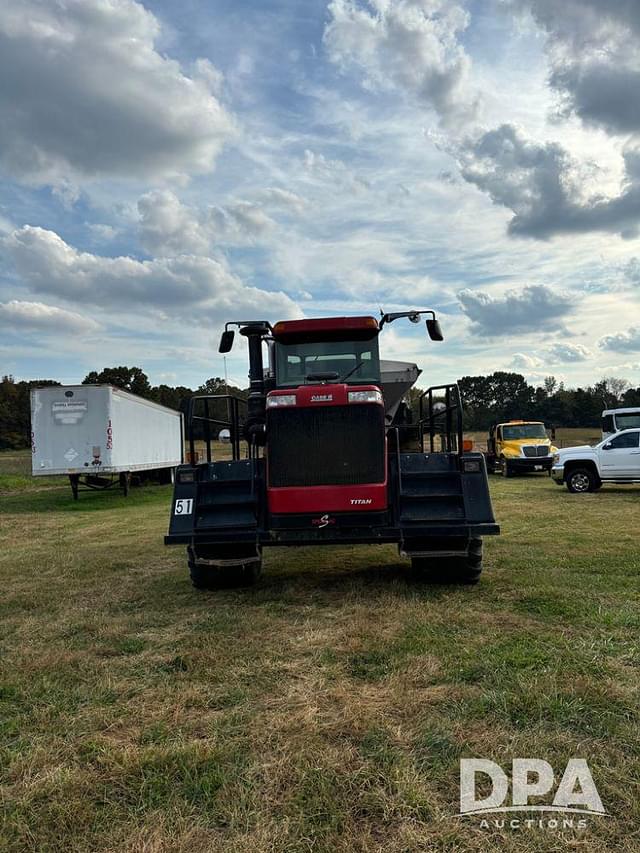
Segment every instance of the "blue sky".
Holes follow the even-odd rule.
[[[416,360],[431,384],[472,373],[517,369],[535,384],[551,373],[571,386],[614,374],[640,384],[640,10],[626,0],[488,0],[311,0],[146,2],[130,0],[5,0],[0,35],[0,370],[20,377],[79,382],[89,370],[122,363],[141,366],[153,381],[196,385],[224,370],[216,345],[221,327],[228,319],[317,316],[433,307],[441,315],[445,344],[432,345],[411,325],[386,329],[381,346],[388,357]],[[244,385],[246,368],[240,347],[226,364],[231,378]]]

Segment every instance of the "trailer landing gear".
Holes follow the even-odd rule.
[[[72,492],[73,500],[77,501],[79,498],[79,493],[81,485],[84,489],[99,490],[106,490],[112,488],[117,484],[122,488],[125,498],[129,495],[131,483],[131,472],[122,472],[118,475],[104,476],[93,474],[80,475],[82,474],[69,474],[69,480]]]

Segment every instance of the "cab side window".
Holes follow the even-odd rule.
[[[631,433],[627,433],[619,435],[611,439],[609,443],[610,449],[633,448],[638,448],[640,441],[640,432],[635,432]]]

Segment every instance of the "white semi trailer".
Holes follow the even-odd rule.
[[[128,495],[131,475],[141,472],[159,472],[169,480],[172,472],[183,460],[183,415],[178,412],[109,385],[79,385],[36,388],[31,391],[31,411],[32,475],[37,476],[68,475],[74,498],[77,499],[79,486],[103,490],[119,483]]]

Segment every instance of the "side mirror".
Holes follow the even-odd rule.
[[[234,338],[234,330],[225,330],[221,336],[219,347],[219,353],[228,353],[232,349]]]
[[[606,450],[611,449],[612,445],[611,442],[607,442],[602,448]]]
[[[443,334],[441,330],[440,325],[438,320],[434,318],[430,318],[426,320],[426,326],[429,338],[433,341],[443,341],[444,339]]]

